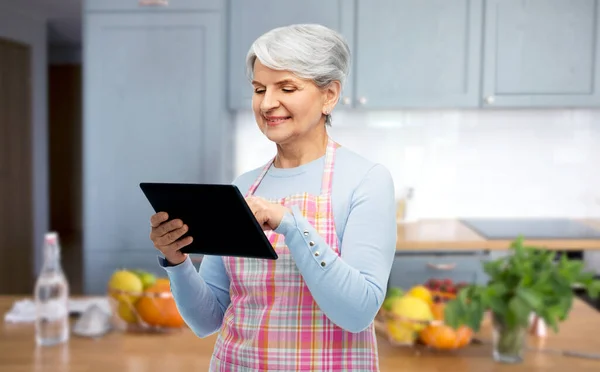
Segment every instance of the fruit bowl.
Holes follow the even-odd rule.
[[[456,297],[456,289],[449,292],[442,290],[435,290],[427,285],[419,285],[412,288],[407,292],[397,289],[387,293],[394,297],[389,297],[379,311],[375,319],[375,326],[378,332],[382,333],[391,345],[396,346],[413,347],[420,345],[439,350],[457,350],[470,344],[473,338],[473,331],[469,328],[464,326],[455,330],[444,323],[445,307],[446,302]]]
[[[456,350],[464,347],[470,344],[473,338],[473,332],[470,328],[463,326],[455,330],[445,324],[443,320],[437,320],[437,319],[426,321],[399,316],[382,309],[377,315],[375,322],[375,326],[380,332],[384,334],[388,341],[393,346],[413,347],[420,344],[433,349],[442,350]]]
[[[147,282],[140,286],[125,272],[114,273],[107,290],[112,315],[111,319],[113,327],[118,330],[132,332],[157,332],[161,333],[181,330],[186,325],[179,312],[170,289],[170,281],[166,278],[158,278]],[[130,281],[125,281],[122,277],[126,278]],[[128,290],[123,287],[130,287]]]

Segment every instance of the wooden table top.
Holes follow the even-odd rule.
[[[399,223],[397,233],[397,243],[396,247],[398,251],[408,250],[507,250],[512,242],[508,240],[488,240],[483,237],[456,219],[424,219],[415,222]],[[566,239],[550,240],[525,240],[525,244],[559,250],[600,250],[600,239]],[[574,221],[581,222],[600,230],[600,219],[574,219]]]
[[[7,372],[43,371],[48,372],[103,372],[107,371],[118,372],[125,371],[164,372],[167,368],[177,371],[207,371],[216,336],[211,336],[203,339],[197,338],[188,328],[174,334],[153,335],[131,334],[112,332],[99,339],[90,339],[73,336],[69,343],[57,347],[39,348],[34,345],[33,324],[11,324],[3,323],[0,329],[0,371]],[[499,365],[492,360],[490,344],[473,346],[454,352],[417,351],[392,347],[385,339],[379,338],[380,367],[382,372],[403,371],[509,371],[600,371],[600,360],[576,358],[529,350],[525,355],[525,361],[518,365]],[[556,335],[551,332],[542,344],[546,347],[589,353],[600,353],[600,313],[577,299],[568,320],[561,325],[560,333]],[[18,297],[0,296],[0,311],[3,315]],[[483,340],[489,340],[489,329],[484,329],[481,336]],[[537,344],[533,340],[530,345]]]

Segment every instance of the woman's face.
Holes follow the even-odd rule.
[[[262,132],[272,141],[278,144],[285,144],[310,134],[316,130],[324,130],[325,112],[330,112],[337,100],[335,83],[333,88],[319,89],[312,81],[299,78],[289,71],[279,71],[268,68],[256,60],[254,67],[253,96],[252,105],[256,121]]]

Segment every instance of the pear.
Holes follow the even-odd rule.
[[[391,311],[392,307],[392,304],[395,298],[398,298],[403,296],[404,295],[404,291],[400,288],[396,287],[392,287],[387,291],[385,299],[382,305],[382,308],[387,311]]]
[[[153,274],[149,272],[144,270],[139,269],[137,270],[133,270],[134,273],[139,277],[142,282],[143,286],[144,291],[145,290],[155,284],[156,280],[156,276]]]

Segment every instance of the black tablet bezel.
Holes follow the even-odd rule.
[[[181,253],[266,259],[276,260],[278,256],[246,202],[241,192],[235,185],[227,184],[164,183],[150,182],[141,182],[139,186],[155,212],[168,212],[169,220],[179,218],[188,226],[189,230],[182,238],[190,235],[194,238],[191,244],[181,249]],[[231,246],[223,245],[215,246],[215,241],[227,241],[232,240]],[[211,206],[220,210],[201,211]],[[232,219],[237,226],[227,226]],[[219,218],[212,218],[211,214],[219,214]],[[214,235],[219,234],[221,238]]]

